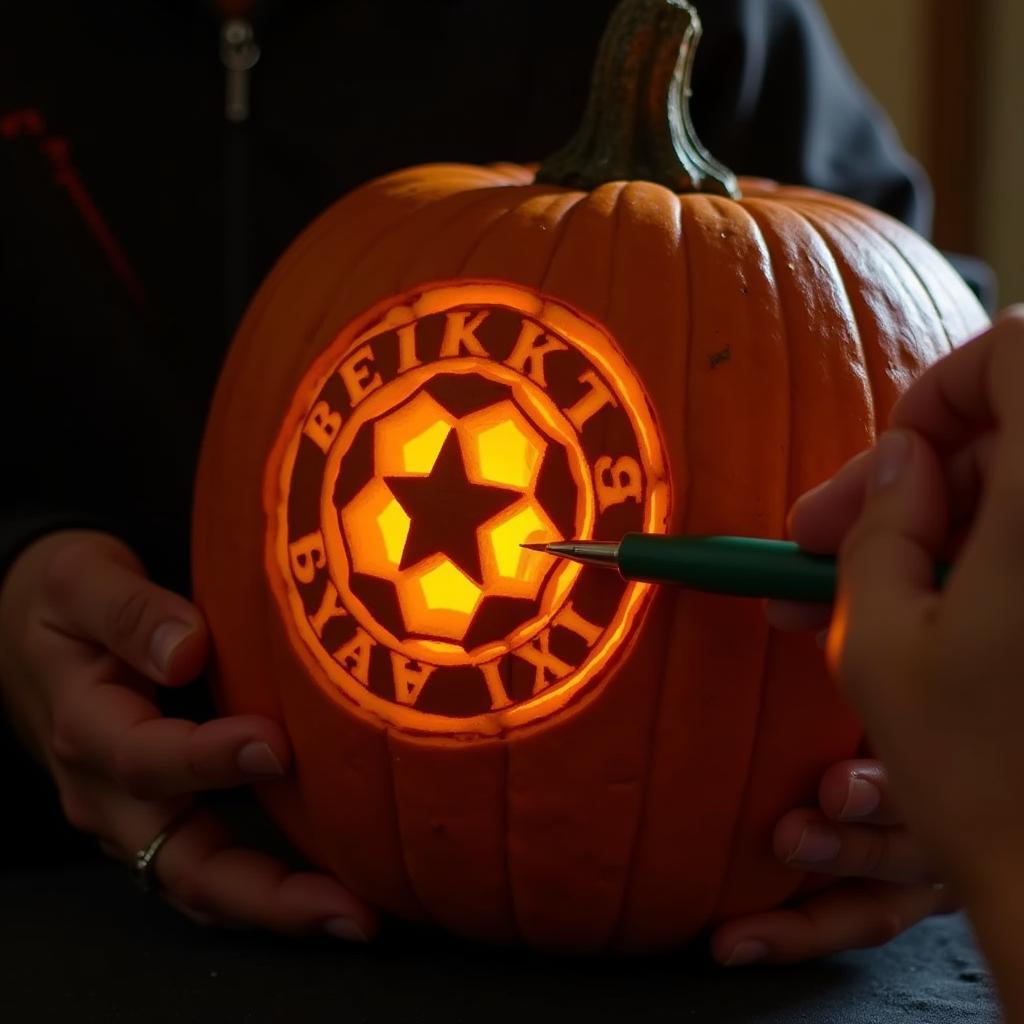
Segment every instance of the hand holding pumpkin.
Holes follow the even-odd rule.
[[[1024,457],[1024,310],[1008,313],[989,331],[929,369],[893,408],[892,429],[868,456],[855,459],[829,483],[802,499],[793,511],[793,535],[809,548],[839,547],[842,585],[828,650],[840,680],[864,717],[913,828],[937,861],[971,893],[977,875],[990,876],[994,840],[1007,840],[1007,853],[1024,853],[1024,815],[1019,797],[1024,768],[1018,735],[1024,702],[1018,681],[1021,671],[1020,632],[1024,598],[1018,489]],[[934,590],[931,563],[966,524],[954,568],[941,593]]]
[[[830,767],[820,779],[818,807],[794,809],[779,820],[773,834],[776,857],[796,869],[844,879],[819,893],[813,890],[788,907],[733,919],[717,928],[711,939],[711,951],[717,961],[733,967],[751,963],[795,963],[851,949],[883,944],[926,917],[956,909],[956,895],[937,882],[938,875],[930,858],[904,826],[903,814],[893,802],[888,774],[880,761],[863,759],[844,761]]]
[[[894,552],[908,543],[894,538],[896,529],[910,530],[919,557],[932,556],[972,521],[981,501],[990,522],[1011,499],[992,497],[996,421],[1002,430],[1003,489],[1024,446],[1013,438],[1011,412],[1024,387],[1021,359],[1024,319],[1019,311],[1005,316],[997,326],[932,369],[894,406],[892,425],[915,433],[896,436],[917,461],[908,468],[906,504],[899,505],[899,494],[873,484],[891,445],[855,456],[835,477],[797,502],[791,517],[791,534],[805,548],[829,553],[843,546],[844,566],[866,564],[858,589],[850,589],[850,620],[838,619],[832,646],[843,679],[860,705],[866,699],[881,722],[868,724],[893,736],[881,745],[892,749],[899,780],[906,771],[912,781],[906,806],[925,809],[924,846],[905,828],[888,795],[888,774],[879,762],[849,762],[834,766],[821,781],[821,810],[797,809],[779,821],[774,838],[777,856],[798,868],[904,884],[899,886],[852,882],[805,900],[799,907],[731,921],[717,931],[712,945],[718,959],[736,964],[756,960],[789,961],[827,954],[848,946],[881,942],[930,913],[952,909],[952,895],[924,884],[936,877],[935,863],[942,860],[955,875],[959,865],[988,874],[988,841],[975,829],[951,831],[942,788],[932,786],[955,756],[944,731],[938,752],[923,733],[929,728],[925,705],[914,702],[915,742],[905,742],[903,714],[885,701],[928,680],[927,694],[962,692],[964,700],[986,700],[973,692],[977,669],[993,657],[978,649],[977,637],[988,637],[990,651],[1000,651],[1013,642],[1012,611],[1020,601],[1021,577],[1013,575],[994,540],[987,565],[977,538],[962,551],[959,577],[970,581],[938,601],[925,590],[916,597],[919,616],[933,616],[903,639],[892,632],[907,623],[877,597],[895,587],[884,573]],[[772,623],[782,629],[823,628],[829,623],[831,609],[772,601],[767,610]],[[969,803],[993,784],[995,795],[1022,782],[1001,774],[995,779],[959,784],[957,791]],[[879,794],[879,806],[855,824],[844,822],[846,801],[864,797],[871,784]],[[1005,715],[1005,698],[996,694],[974,712]],[[935,670],[947,654],[945,665],[972,665],[962,676]],[[918,759],[916,748],[923,739],[936,764]],[[956,617],[960,630],[942,629],[953,621],[954,600],[965,606]],[[1003,659],[1009,673],[1019,672],[1020,655]],[[914,668],[900,670],[900,687],[889,678],[910,657]],[[963,847],[951,853],[947,836],[966,839]],[[979,752],[965,751],[963,763],[971,766]],[[885,644],[900,639],[895,661]],[[1010,799],[1011,817],[1020,804]],[[976,813],[964,807],[965,821]]]
[[[829,638],[829,653],[841,683],[862,714],[915,836],[961,891],[987,953],[1002,981],[1008,1006],[1024,1007],[1016,940],[1024,914],[1020,867],[1024,860],[1024,759],[1019,728],[1024,715],[1022,627],[1024,623],[1024,549],[1021,531],[1021,488],[1024,442],[1024,309],[1009,312],[989,331],[929,369],[893,408],[892,429],[871,453],[854,459],[832,480],[800,501],[792,514],[793,535],[804,545],[820,550],[840,550],[842,587]],[[940,593],[933,586],[931,562],[961,536],[954,569]],[[813,622],[806,610],[781,605],[770,612],[777,623]]]
[[[202,724],[162,717],[153,699],[156,685],[179,686],[197,677],[207,657],[207,633],[200,613],[188,601],[149,582],[133,552],[111,535],[82,531],[61,531],[33,543],[16,560],[0,588],[0,683],[7,708],[22,738],[53,775],[66,816],[74,826],[97,836],[107,854],[126,861],[147,844],[202,790],[234,786],[282,775],[291,757],[288,742],[277,723],[254,715],[226,717]],[[259,926],[296,935],[324,930],[341,938],[364,938],[373,928],[373,915],[329,877],[313,873],[294,873],[269,855],[233,846],[223,826],[210,814],[196,808],[163,846],[155,866],[166,899],[193,918],[209,923]]]

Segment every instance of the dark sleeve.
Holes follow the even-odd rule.
[[[98,528],[119,535],[143,555],[180,563],[186,555],[191,450],[177,441],[196,429],[182,422],[186,402],[174,400],[180,394],[140,295],[133,293],[108,257],[80,199],[54,169],[53,157],[46,152],[47,137],[26,133],[0,142],[0,339],[4,367],[0,377],[0,437],[4,438],[0,498],[0,581],[23,546],[45,533],[68,527]]]
[[[694,75],[694,120],[699,133],[719,159],[741,174],[772,178],[782,182],[803,184],[850,197],[891,214],[927,236],[931,225],[931,195],[925,174],[903,149],[889,121],[852,72],[819,6],[812,0],[696,0],[705,31]]]
[[[0,121],[0,438],[0,586],[16,556],[36,538],[59,529],[86,527],[116,534],[138,552],[156,578],[179,589],[187,585],[187,537],[190,465],[188,404],[176,384],[142,297],[127,287],[89,221],[88,197],[73,192],[77,182],[61,175],[45,145],[56,137],[25,122]],[[20,744],[0,706],[0,769],[11,784],[10,820],[14,839],[0,850],[0,866],[54,864],[96,854],[95,842],[73,831],[63,819],[52,781]]]
[[[706,30],[694,74],[694,120],[698,131],[716,157],[738,173],[807,185],[852,198],[896,217],[927,238],[931,233],[932,195],[923,169],[905,152],[887,116],[859,82],[838,45],[816,0],[695,0]],[[956,254],[946,254],[990,312],[996,304],[996,286],[991,270],[981,261]]]

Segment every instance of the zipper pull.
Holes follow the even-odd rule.
[[[238,124],[248,120],[250,110],[249,93],[249,73],[259,59],[260,50],[255,41],[253,27],[250,21],[244,18],[232,18],[223,23],[220,36],[220,57],[225,70],[225,100],[224,115],[227,121]]]

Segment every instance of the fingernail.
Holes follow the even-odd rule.
[[[366,943],[368,939],[364,932],[350,918],[336,917],[327,920],[323,927],[325,932],[332,937],[345,941],[351,942]]]
[[[279,776],[285,774],[282,764],[269,745],[264,741],[251,741],[242,747],[236,758],[236,762],[239,768],[247,774],[258,776]]]
[[[761,940],[752,939],[739,942],[724,963],[725,966],[740,966],[750,964],[764,959],[769,954],[769,946]]]
[[[850,780],[846,800],[839,814],[840,819],[862,818],[874,812],[879,806],[881,802],[881,792],[874,784],[864,779],[855,777]]]
[[[166,672],[177,648],[195,632],[195,627],[178,621],[170,621],[162,624],[155,629],[151,637],[150,654],[155,665],[162,672]]]
[[[907,435],[901,431],[889,431],[882,434],[877,443],[875,448],[871,470],[873,489],[880,490],[887,487],[896,481],[902,472],[908,460],[910,447]]]
[[[788,859],[789,862],[820,863],[834,860],[840,851],[841,843],[839,836],[835,830],[824,826],[816,825],[808,825],[804,829],[796,848]]]

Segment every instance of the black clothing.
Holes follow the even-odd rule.
[[[215,6],[178,0],[4,4],[0,15],[0,331],[4,355],[0,432],[5,440],[0,499],[0,581],[13,555],[34,537],[60,526],[93,525],[117,533],[138,549],[159,583],[186,592],[192,476],[206,409],[229,338],[226,305],[237,308],[297,232],[337,197],[369,178],[407,165],[430,161],[535,160],[567,140],[581,114],[596,44],[614,0],[430,0],[295,0],[257,5],[256,30],[262,54],[252,74],[252,115],[243,126],[226,122]],[[708,0],[698,4],[706,27],[694,79],[694,116],[701,139],[733,171],[826,188],[879,207],[927,234],[930,214],[927,185],[850,72],[812,0]],[[231,280],[243,282],[238,297],[224,294]]]

